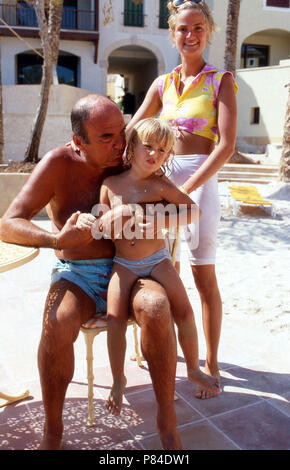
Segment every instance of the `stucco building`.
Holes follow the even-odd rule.
[[[67,109],[79,95],[89,92],[97,92],[120,100],[126,87],[135,99],[135,109],[139,105],[149,85],[157,75],[169,71],[179,63],[178,52],[170,43],[167,25],[167,0],[64,0],[58,73],[61,86],[53,91],[50,112],[41,145],[41,154],[51,147],[52,139],[56,146],[71,135]],[[238,96],[239,115],[238,120],[238,144],[243,151],[265,151],[267,144],[281,143],[286,106],[287,90],[284,85],[289,82],[290,18],[289,0],[241,0],[238,35],[237,78],[240,89]],[[32,119],[32,103],[37,103],[38,84],[41,76],[41,60],[33,50],[40,48],[35,12],[22,1],[10,0],[0,0],[0,15],[3,21],[0,25],[2,78],[4,90],[5,127],[10,129],[8,133],[12,138],[11,125],[24,122],[22,135],[25,141]],[[228,2],[224,0],[207,0],[214,13],[215,20],[219,27],[205,53],[206,60],[220,67],[224,66],[225,30]],[[6,137],[6,155],[15,160],[22,160],[24,142],[15,144]],[[17,85],[25,85],[23,100],[8,103],[14,94],[13,88]],[[27,43],[14,36],[9,27],[10,25]],[[28,98],[31,104],[26,107],[25,102]],[[64,105],[64,96],[68,99]],[[61,101],[64,107],[58,106]]]

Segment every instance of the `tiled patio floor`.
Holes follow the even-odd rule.
[[[279,339],[263,336],[264,331],[253,341],[250,332],[240,320],[234,324],[230,316],[225,316],[220,351],[220,359],[223,393],[214,399],[200,400],[194,398],[193,387],[186,379],[184,359],[179,351],[176,385],[176,394],[178,399],[175,403],[180,434],[185,450],[200,450],[277,450],[290,448],[290,403],[289,345]],[[0,391],[8,393],[17,393],[29,388],[30,398],[0,409],[0,450],[37,449],[42,433],[44,414],[38,377],[36,357],[41,328],[42,311],[48,284],[50,267],[53,263],[53,255],[50,250],[41,250],[40,255],[29,264],[8,272],[1,274],[1,301],[2,321],[0,337]],[[87,401],[85,350],[84,341],[81,334],[75,344],[76,367],[74,377],[67,394],[64,411],[64,430],[63,449],[74,450],[90,449],[117,450],[135,450],[162,449],[155,427],[156,406],[147,364],[140,368],[128,358],[132,349],[132,333],[129,328],[127,335],[128,341],[128,355],[126,363],[126,373],[128,381],[122,415],[115,418],[107,412],[104,400],[109,393],[111,378],[106,348],[106,334],[100,335],[94,342],[94,389],[95,427],[86,427]],[[194,305],[200,340],[201,365],[204,364],[205,352],[197,296],[189,290],[190,297]]]

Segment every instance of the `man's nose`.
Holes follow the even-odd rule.
[[[121,149],[125,147],[126,142],[125,137],[123,134],[120,134],[116,139],[114,143],[114,147]]]

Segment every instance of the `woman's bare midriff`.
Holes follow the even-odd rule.
[[[176,143],[174,149],[176,155],[185,155],[198,154],[209,155],[213,150],[215,146],[215,142],[207,138],[196,135],[191,134],[185,131],[179,131],[180,136],[176,136]]]

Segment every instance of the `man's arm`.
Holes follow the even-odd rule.
[[[52,153],[49,153],[42,159],[36,167],[26,183],[12,202],[3,216],[1,223],[1,239],[6,242],[41,247],[54,247],[54,234],[48,232],[33,224],[31,220],[51,199],[54,193],[53,172],[54,163]]]
[[[49,203],[53,196],[58,179],[61,178],[61,161],[60,154],[61,150],[58,149],[45,155],[36,167],[26,183],[16,197],[12,202],[2,218],[0,228],[0,236],[3,241],[22,245],[57,249],[68,248],[76,246],[80,243],[86,243],[86,238],[82,229],[77,229],[76,225],[78,213],[72,215],[58,234],[49,232],[35,225],[31,220],[37,213]]]

